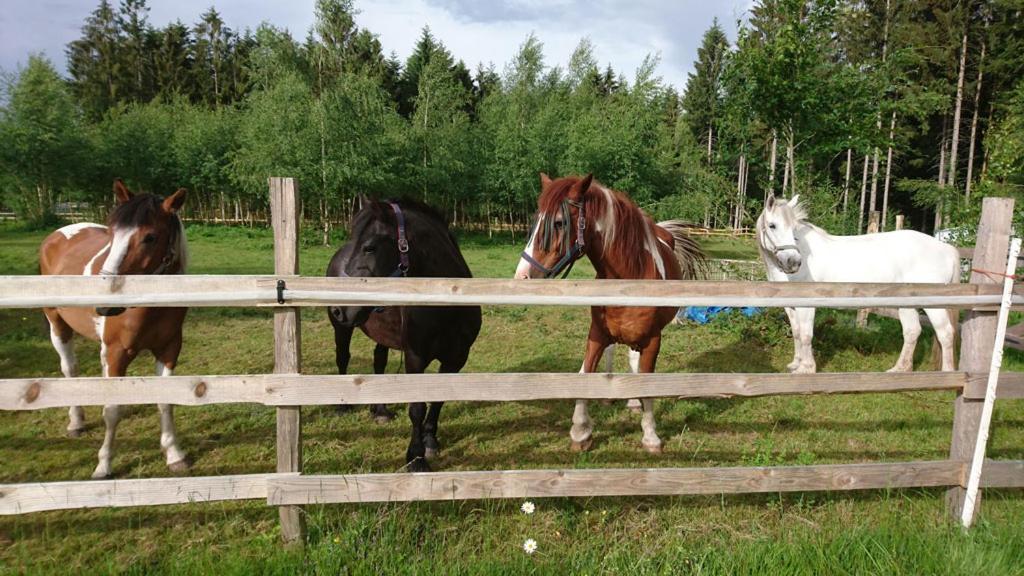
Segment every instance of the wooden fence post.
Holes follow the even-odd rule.
[[[904,215],[898,213],[895,217],[895,223],[894,230],[902,230],[904,225]]]
[[[271,213],[274,236],[275,276],[296,276],[299,272],[298,249],[298,233],[299,223],[297,186],[292,178],[271,177],[269,181]],[[274,343],[275,373],[298,374],[301,369],[300,313],[297,307],[274,309]],[[302,472],[301,427],[300,409],[297,405],[277,408],[277,437],[276,442],[277,472]],[[279,510],[282,536],[286,543],[303,544],[305,539],[305,519],[299,506],[281,506]]]
[[[982,214],[977,233],[977,240],[971,267],[978,270],[1002,271],[1007,257],[1014,202],[1012,198],[987,198],[983,200]],[[993,343],[997,326],[997,312],[968,310],[961,327],[960,371],[983,372],[987,370],[991,361]],[[950,454],[950,459],[968,464],[971,459],[976,441],[984,402],[965,398],[962,392],[958,392],[955,400],[953,430]],[[947,509],[952,518],[958,521],[962,514],[966,493],[964,485],[949,489],[947,493]],[[981,273],[971,272],[971,284],[990,284],[1002,282]],[[980,491],[977,502],[980,507],[981,497]]]

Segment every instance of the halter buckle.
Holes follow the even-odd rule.
[[[398,239],[398,248],[399,252],[404,253],[409,252],[409,244],[406,238],[402,237]]]

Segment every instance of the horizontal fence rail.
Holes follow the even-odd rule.
[[[0,276],[0,308],[99,306],[205,307],[214,306],[325,306],[331,304],[372,305],[467,305],[698,306],[817,307],[841,308],[898,307],[994,308],[1001,302],[1000,286],[984,284],[916,284],[670,281],[660,280],[589,280],[549,282],[488,279],[391,278],[329,278],[289,276],[182,276]],[[1013,305],[1024,305],[1024,285],[1014,289]],[[278,290],[278,280],[284,281],[284,290]]]
[[[268,505],[326,503],[389,502],[491,498],[523,498],[589,496],[736,494],[746,492],[828,491],[959,486],[965,484],[966,464],[960,461],[944,460],[919,462],[723,468],[656,468],[628,469],[480,471],[422,473],[323,475],[301,475],[294,473],[245,474],[221,476],[0,484],[0,516],[44,511],[110,507],[127,507],[243,500],[266,500]],[[1024,461],[986,460],[981,483],[985,488],[1024,488]]]
[[[526,401],[546,399],[623,399],[653,397],[712,398],[950,390],[963,392],[968,399],[984,399],[987,373],[913,372],[901,373],[733,374],[711,373],[587,374],[573,373],[496,373],[345,375],[304,375],[290,374],[95,378],[37,378],[0,380],[0,410],[33,410],[73,405],[90,406],[164,403],[182,405],[204,405],[228,403],[252,403],[273,406],[295,406],[453,401]],[[998,397],[1002,399],[1024,398],[1024,372],[1000,374]]]

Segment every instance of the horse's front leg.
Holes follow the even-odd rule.
[[[105,405],[103,409],[103,417],[106,429],[103,443],[98,453],[98,463],[92,475],[93,479],[109,478],[112,474],[112,460],[116,430],[120,417],[120,407],[116,405]],[[101,341],[101,361],[104,377],[119,377],[125,375],[127,367],[134,357],[135,353],[124,349],[119,346],[109,346]]]
[[[584,399],[577,399],[572,420],[573,424],[570,430],[571,444],[571,451],[587,451],[592,447],[593,441],[592,437],[593,427],[588,410],[588,401]],[[583,364],[579,373],[591,373],[595,371],[604,349],[608,344],[605,338],[601,337],[593,327],[588,340]]]
[[[815,308],[794,308],[798,326],[798,338],[796,338],[799,362],[799,366],[792,372],[797,373],[816,373],[816,363],[813,352],[812,343],[814,328]]]
[[[423,441],[424,425],[427,409],[426,404],[422,402],[409,403],[408,410],[411,426],[410,442],[406,454],[406,467],[411,472],[430,472],[430,467],[426,458],[425,446]],[[412,352],[406,351],[406,374],[418,374],[423,373],[428,363]]]
[[[918,311],[911,308],[899,308],[898,313],[899,319],[901,323],[904,342],[899,356],[895,365],[887,371],[891,372],[905,372],[912,371],[913,367],[913,357],[917,342],[922,331]]]
[[[389,349],[382,344],[377,343],[374,349],[374,358],[373,365],[375,374],[385,374],[388,361]],[[387,408],[387,404],[374,404],[370,406],[370,413],[376,423],[381,424],[385,424],[394,419],[395,414]]]
[[[799,337],[799,322],[794,308],[784,308],[784,309],[790,324],[793,338],[794,353],[791,362],[787,365],[787,369],[791,372],[796,371],[800,364],[801,354],[801,347]]]
[[[628,354],[629,364],[631,372],[635,374],[639,372],[640,359],[641,355],[640,351],[634,350],[630,347]],[[638,399],[629,399],[627,402],[627,408],[633,412],[639,413],[642,412],[642,402]]]
[[[663,443],[657,434],[654,412],[654,398],[644,398],[641,400],[643,411],[641,425],[643,433],[642,442],[643,448],[649,452],[657,454],[663,452]],[[646,347],[640,351],[639,364],[639,373],[654,373],[657,359],[660,351],[661,338],[659,334],[650,340]]]
[[[181,473],[188,471],[190,467],[186,453],[179,447],[173,415],[173,404],[158,404],[161,426],[160,447],[165,456],[167,466],[172,472]],[[161,376],[172,376],[180,347],[180,340],[176,346],[172,346],[172,350],[158,356],[156,362],[156,375]]]

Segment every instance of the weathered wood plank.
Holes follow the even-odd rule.
[[[329,303],[451,305],[579,305],[666,306],[715,305],[742,306],[814,306],[838,308],[887,307],[977,307],[998,305],[1000,294],[997,285],[965,285],[917,284],[724,282],[605,280],[536,282],[495,279],[373,278],[310,278],[281,275],[286,281],[285,306],[322,306]],[[185,276],[172,277],[150,276],[0,276],[0,308],[121,305],[128,306],[283,306],[277,303],[277,276]],[[1015,304],[1024,304],[1024,285],[1015,289]]]
[[[982,487],[991,488],[1024,488],[1024,460],[1017,460],[1011,461],[987,459],[984,463],[981,484]],[[965,468],[965,476],[967,472]]]
[[[229,403],[252,403],[273,406],[293,406],[454,401],[525,401],[545,399],[625,399],[643,397],[714,398],[790,395],[900,392],[919,390],[962,390],[966,383],[966,398],[984,398],[986,373],[916,372],[904,373],[732,374],[710,373],[594,374],[564,373],[463,373],[457,374],[307,375],[288,374],[258,375],[92,378],[33,378],[0,380],[0,410],[35,410],[73,405],[92,406],[115,404],[161,403],[196,406]],[[1024,373],[1004,373],[1000,375],[999,399],[1024,398]]]
[[[275,272],[278,276],[290,276],[299,274],[298,230],[300,225],[298,192],[294,180],[290,178],[269,178],[270,200],[274,236]],[[274,315],[274,373],[279,374],[297,374],[301,372],[301,335],[299,307],[275,308]],[[278,407],[276,418],[276,468],[278,473],[302,472],[301,414],[299,405]],[[299,544],[304,543],[306,530],[305,519],[301,509],[293,506],[282,506],[279,511],[283,539],[286,543]]]
[[[982,270],[1004,270],[1008,252],[1014,202],[1013,198],[984,198],[977,236],[977,241],[971,267]],[[996,335],[997,317],[995,312],[971,310],[961,324],[960,369],[969,372],[987,371],[992,357],[992,344]],[[954,407],[954,419],[950,455],[951,460],[967,462],[972,458],[980,423],[983,403],[958,393]],[[963,487],[954,487],[947,494],[947,507],[952,518],[958,521],[962,515],[966,492]],[[1001,289],[1001,281],[982,273],[972,272],[971,285],[985,285]],[[979,492],[978,503],[980,507],[981,496]]]
[[[141,479],[96,480],[61,482],[10,484],[0,484],[0,516],[52,510],[105,507],[121,507],[142,506],[249,499],[262,499],[267,497],[267,478],[283,477],[276,474],[249,474],[220,476]]]
[[[927,461],[921,462],[769,467],[558,470],[534,470],[301,476],[268,481],[268,504],[309,504],[512,498],[722,494],[805,491],[835,491],[892,488],[952,486],[960,483],[964,464],[952,461]]]

